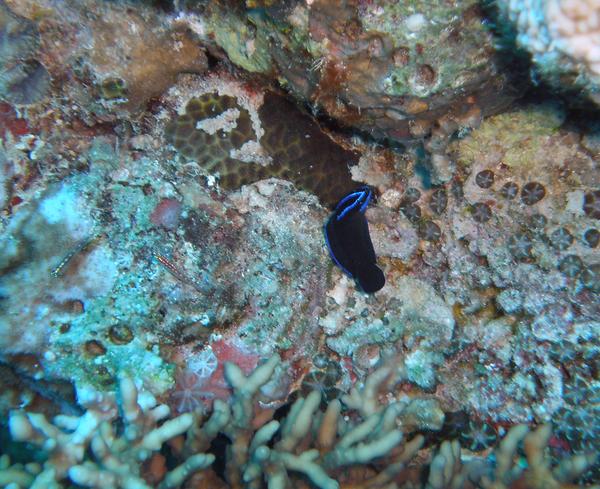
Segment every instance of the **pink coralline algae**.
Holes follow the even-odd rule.
[[[163,199],[155,208],[150,216],[150,219],[153,224],[164,227],[165,229],[172,230],[176,229],[179,221],[182,207],[178,201],[171,199]]]

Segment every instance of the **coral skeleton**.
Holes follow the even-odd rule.
[[[600,3],[596,0],[529,0],[523,1],[503,0],[496,3],[514,24],[517,32],[517,41],[520,46],[528,50],[541,75],[556,86],[567,85],[569,79],[575,88],[582,87],[589,92],[597,104],[597,92],[600,81],[600,44],[599,37]]]

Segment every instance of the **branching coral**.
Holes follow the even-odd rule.
[[[37,464],[32,463],[25,466],[22,464],[17,463],[11,465],[9,456],[5,454],[0,457],[0,487],[30,487],[34,479],[39,473],[41,471],[41,467]]]
[[[273,357],[247,377],[234,364],[226,363],[225,376],[235,392],[230,405],[216,401],[212,417],[189,439],[202,440],[200,445],[190,444],[191,451],[204,450],[220,430],[231,440],[227,458],[226,476],[231,488],[262,488],[266,482],[269,488],[305,487],[299,481],[304,478],[320,489],[356,488],[419,488],[436,489],[459,488],[506,489],[510,487],[545,488],[560,488],[577,487],[567,483],[586,471],[595,461],[596,455],[581,455],[566,459],[553,470],[544,455],[551,429],[545,425],[532,432],[525,426],[518,426],[509,431],[496,453],[496,467],[487,460],[475,458],[463,464],[458,441],[442,443],[429,465],[409,465],[424,443],[420,435],[407,442],[399,428],[408,425],[410,404],[393,403],[383,407],[378,400],[378,393],[390,373],[389,367],[376,370],[360,388],[356,388],[347,396],[329,403],[324,413],[319,410],[321,394],[315,391],[293,403],[284,421],[271,420],[255,430],[251,426],[257,417],[253,410],[253,398],[269,379],[279,362],[278,357]],[[517,446],[524,440],[527,464],[515,463]],[[424,485],[415,479],[414,473],[427,473],[416,478],[427,481]]]
[[[215,400],[212,415],[205,421],[188,413],[158,424],[170,414],[167,406],[141,400],[131,378],[120,380],[122,430],[115,430],[116,410],[89,410],[81,417],[59,416],[50,424],[42,414],[12,412],[9,426],[14,438],[41,446],[49,456],[42,469],[34,464],[10,466],[6,456],[0,462],[0,482],[34,488],[58,488],[67,477],[80,486],[137,489],[152,487],[142,476],[143,465],[165,442],[185,433],[185,440],[171,444],[173,453],[182,457],[184,462],[161,477],[155,487],[162,489],[179,487],[192,473],[205,469],[205,481],[216,480],[216,472],[209,469],[216,457],[208,452],[221,433],[231,441],[226,450],[224,476],[230,489],[281,489],[306,488],[306,481],[318,489],[502,489],[517,488],[540,489],[563,489],[579,487],[570,483],[593,465],[598,455],[578,455],[565,459],[553,468],[545,455],[551,433],[550,426],[542,426],[534,431],[523,425],[512,427],[491,458],[463,460],[459,441],[444,441],[435,452],[429,464],[416,463],[416,456],[423,446],[424,438],[420,434],[408,441],[404,440],[405,417],[410,404],[395,402],[385,405],[379,403],[379,389],[392,370],[383,367],[369,376],[366,383],[341,400],[331,401],[323,413],[320,409],[321,394],[317,391],[296,400],[283,420],[272,419],[273,412],[257,410],[256,398],[262,387],[269,382],[281,360],[274,355],[247,376],[233,363],[225,363],[225,378],[234,391],[230,403]],[[523,443],[526,464],[519,460],[517,449]]]
[[[578,487],[568,483],[578,477],[594,464],[597,458],[597,454],[581,455],[566,458],[553,468],[544,454],[551,436],[551,429],[549,425],[544,425],[531,432],[526,425],[518,425],[509,431],[495,452],[497,462],[493,475],[483,476],[479,486],[488,489],[508,489],[512,487],[524,487],[532,489],[545,489]],[[526,456],[527,464],[514,463],[519,442],[524,442],[524,449]]]
[[[402,451],[397,450],[403,440],[403,434],[395,425],[399,405],[393,404],[384,409],[373,407],[375,400],[371,399],[364,403],[368,411],[373,411],[361,421],[347,421],[341,417],[342,405],[339,400],[332,401],[323,414],[319,409],[322,394],[316,391],[296,401],[284,421],[271,420],[254,432],[252,428],[253,412],[253,398],[260,388],[268,381],[280,359],[275,356],[256,369],[250,376],[246,377],[238,367],[230,363],[225,365],[225,377],[234,390],[231,407],[223,403],[215,403],[215,411],[202,431],[216,433],[214,427],[221,425],[224,432],[232,442],[228,454],[226,475],[231,488],[261,488],[265,480],[270,488],[294,487],[297,474],[303,474],[317,487],[324,489],[335,489],[341,486],[334,477],[343,478],[344,467],[370,463],[386,456],[385,470],[380,473],[370,473],[362,483],[351,487],[377,487],[392,480],[422,445],[423,439],[419,437],[404,445]],[[377,378],[361,391],[368,395],[376,393]]]
[[[41,414],[16,411],[11,413],[9,424],[11,433],[15,440],[29,442],[39,446],[47,452],[48,458],[41,473],[36,476],[31,487],[59,487],[59,483],[68,477],[77,484],[87,487],[146,489],[150,487],[141,476],[142,463],[160,450],[165,442],[183,433],[192,425],[193,419],[190,414],[185,414],[158,424],[170,415],[167,405],[159,405],[154,401],[141,403],[134,382],[129,378],[122,378],[119,385],[122,413],[120,421],[123,425],[122,429],[116,430],[117,413],[116,409],[105,411],[90,409],[81,417],[59,415],[51,423]],[[197,453],[187,458],[183,463],[166,474],[159,487],[164,489],[179,486],[191,473],[206,468],[214,461],[214,455]],[[88,458],[88,450],[93,457]]]

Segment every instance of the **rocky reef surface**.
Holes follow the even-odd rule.
[[[432,488],[585,487],[600,481],[596,457],[600,450],[600,120],[593,107],[584,112],[560,91],[540,93],[520,68],[511,68],[501,29],[512,29],[513,14],[498,5],[507,25],[477,2],[312,1],[258,2],[79,2],[58,6],[51,0],[6,0],[0,3],[0,139],[0,414],[0,487],[205,487]],[[322,228],[339,198],[365,183],[377,195],[365,214],[386,285],[375,294],[365,294],[330,259]]]

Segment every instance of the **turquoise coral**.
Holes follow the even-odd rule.
[[[47,458],[42,472],[36,475],[30,487],[59,487],[67,478],[84,487],[103,487],[149,489],[150,487],[141,477],[142,463],[160,450],[165,442],[185,432],[194,423],[191,414],[186,414],[164,421],[169,415],[169,408],[150,399],[141,400],[134,383],[130,378],[124,377],[119,382],[120,403],[122,430],[116,432],[114,424],[118,412],[115,406],[107,410],[89,408],[82,417],[59,415],[50,423],[43,414],[15,411],[11,413],[9,423],[11,434],[16,441],[28,442],[38,446],[46,453]],[[183,463],[167,473],[159,488],[164,489],[178,487],[193,472],[206,468],[215,460],[212,454],[195,454],[186,458]]]
[[[183,463],[166,474],[157,487],[161,489],[180,487],[191,474],[199,470],[210,471],[215,458],[210,452],[211,442],[221,432],[231,441],[226,451],[225,476],[230,489],[260,489],[266,482],[271,489],[300,487],[295,474],[302,474],[318,489],[360,488],[438,489],[457,488],[507,489],[522,484],[531,489],[579,487],[567,484],[585,471],[596,461],[596,455],[580,455],[565,459],[553,469],[543,455],[551,434],[550,426],[542,426],[532,432],[524,424],[512,428],[497,448],[495,466],[484,459],[463,459],[459,442],[445,441],[439,446],[429,464],[419,465],[414,458],[425,440],[419,435],[406,442],[397,420],[406,408],[399,403],[380,405],[377,392],[391,369],[381,368],[373,373],[362,388],[355,389],[346,399],[331,401],[323,413],[319,408],[321,396],[317,390],[294,402],[284,420],[267,420],[258,428],[253,426],[256,414],[255,399],[261,387],[268,383],[281,359],[274,355],[247,376],[234,363],[225,363],[225,376],[234,393],[229,404],[217,400],[209,418],[204,422],[188,413],[158,424],[169,416],[169,410],[166,406],[144,401],[130,378],[122,378],[119,384],[122,432],[115,431],[112,424],[117,418],[116,406],[104,410],[90,409],[81,417],[59,416],[50,424],[43,415],[16,411],[11,413],[10,427],[13,438],[38,445],[48,458],[42,470],[39,466],[12,465],[6,456],[0,460],[0,480],[6,488],[11,483],[32,488],[60,488],[67,477],[83,487],[150,488],[142,473],[142,462],[159,450],[165,442],[183,433],[188,433],[178,453],[183,457]],[[514,464],[517,447],[523,441],[527,464]],[[349,417],[342,404],[360,413],[360,418]],[[423,471],[423,483],[407,475]],[[348,468],[361,466],[365,469],[356,473]]]

